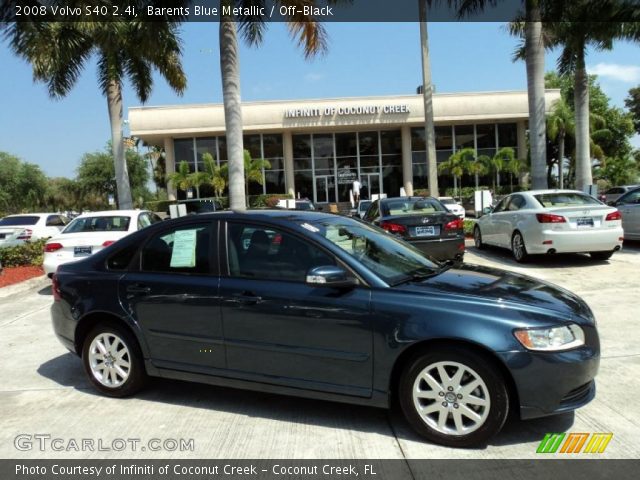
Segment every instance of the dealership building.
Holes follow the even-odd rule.
[[[424,107],[422,95],[251,102],[243,103],[244,148],[250,151],[253,158],[265,158],[272,167],[264,171],[264,184],[250,183],[249,194],[274,193],[288,193],[300,198],[308,198],[319,204],[348,201],[353,180],[359,178],[363,186],[362,198],[379,193],[397,196],[403,186],[406,192],[427,187],[427,170],[424,125]],[[439,163],[448,159],[456,150],[471,147],[479,154],[493,156],[501,147],[513,147],[519,159],[527,156],[527,138],[528,100],[526,91],[445,94],[435,94],[433,98],[435,125],[436,156]],[[220,164],[227,161],[223,104],[194,105],[133,107],[129,109],[128,117],[131,136],[164,148],[167,172],[173,172],[181,161],[187,161],[192,172],[204,169],[203,155],[208,152]],[[560,97],[560,90],[545,90],[546,106],[548,112]],[[200,186],[193,192],[195,197],[209,197],[214,195],[210,186]],[[440,191],[454,183],[451,175],[439,173]],[[187,193],[170,187],[170,198],[185,198]],[[474,180],[464,177],[465,186],[471,186]]]

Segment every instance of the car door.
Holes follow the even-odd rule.
[[[226,366],[218,292],[217,237],[217,222],[208,221],[182,223],[168,227],[156,233],[143,245],[139,255],[139,270],[127,272],[119,282],[119,295],[121,303],[128,313],[140,326],[148,345],[152,362],[157,367],[216,374]]]
[[[617,207],[620,211],[622,215],[622,224],[625,236],[628,238],[640,239],[640,190],[636,190],[627,194],[619,200],[621,200]]]
[[[315,266],[336,265],[338,261],[333,255],[296,233],[266,225],[229,221],[226,226],[227,273],[221,276],[220,291],[228,368],[239,378],[300,388],[366,397],[372,394],[372,330],[370,310],[370,290],[362,285],[345,291],[305,283],[307,270]]]
[[[494,245],[500,245],[500,238],[502,222],[502,218],[509,200],[509,197],[505,197],[500,201],[492,211],[488,214],[485,220],[483,216],[483,221],[481,229],[483,242]]]
[[[498,217],[496,225],[496,243],[501,246],[510,247],[511,239],[513,233],[522,219],[523,215],[521,209],[526,205],[526,201],[522,195],[514,194],[509,197],[509,202],[505,204],[505,209]],[[527,233],[522,232],[524,236]]]

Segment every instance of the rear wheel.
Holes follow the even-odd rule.
[[[516,261],[520,263],[524,263],[528,258],[528,256],[523,236],[519,231],[515,231],[512,237],[511,244],[511,248],[513,256]]]
[[[399,385],[399,401],[404,414],[411,425],[417,432],[432,442],[453,447],[468,447],[486,443],[490,438],[500,431],[507,417],[509,403],[507,390],[504,379],[493,363],[483,356],[459,347],[450,347],[445,349],[434,349],[425,354],[414,357],[403,373]]]
[[[474,228],[473,235],[475,247],[478,249],[483,249],[485,248],[485,244],[483,244],[482,239],[482,235],[480,229],[480,228],[477,224]]]
[[[82,352],[82,359],[86,374],[96,389],[109,396],[116,397],[122,397],[132,395],[143,387],[147,379],[141,353],[137,342],[131,333],[124,328],[108,323],[99,324],[91,330],[85,339]]]
[[[593,260],[602,261],[604,261],[610,259],[614,252],[615,251],[607,251],[601,252],[603,251],[599,252],[590,252],[590,255]]]

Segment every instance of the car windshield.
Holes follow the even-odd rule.
[[[310,202],[302,201],[304,202],[296,202],[296,204],[295,208],[298,210],[315,210],[314,205]]]
[[[11,217],[6,217],[0,220],[0,226],[16,226],[35,225],[38,221],[40,217],[36,216],[13,216]]]
[[[402,215],[426,214],[438,212],[446,212],[446,210],[440,202],[434,199],[425,198],[421,199],[402,198],[398,199],[389,200],[383,203],[383,207],[391,216]]]
[[[588,195],[575,192],[564,192],[560,193],[551,193],[534,195],[537,201],[545,208],[552,207],[579,206],[586,205],[601,205],[601,202]]]
[[[372,202],[370,201],[361,201],[359,205],[359,210],[362,211],[366,211]]]
[[[444,198],[446,199],[440,199],[440,202],[446,205],[455,205],[456,203],[453,199],[449,198],[448,199]]]
[[[128,216],[93,216],[91,217],[82,217],[74,219],[63,231],[62,233],[95,232],[116,231],[124,232],[128,230],[131,218]]]
[[[419,250],[376,227],[349,219],[339,217],[311,223],[304,223],[300,225],[315,234],[322,236],[349,254],[387,283],[393,285],[421,277],[434,275],[440,271],[441,267],[426,257]]]

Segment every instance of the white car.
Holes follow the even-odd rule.
[[[363,219],[368,209],[372,202],[371,200],[360,200],[356,206],[356,208],[350,210],[350,213],[352,217],[357,217],[361,219]]]
[[[538,190],[525,192],[514,193],[505,197],[492,209],[487,209],[486,214],[479,218],[474,229],[474,240],[476,248],[482,248],[487,244],[511,249],[515,261],[524,262],[530,254],[574,253],[587,252],[594,260],[606,260],[616,251],[621,250],[623,241],[622,216],[616,208],[608,206],[594,198],[579,191],[565,190]]]
[[[66,216],[56,213],[34,213],[30,214],[22,214],[10,215],[0,219],[0,248],[5,247],[16,246],[32,240],[45,239],[59,234],[60,232],[70,221]]]
[[[159,216],[149,211],[141,210],[114,210],[108,211],[86,213],[77,217],[60,233],[45,244],[44,251],[44,261],[43,266],[46,274],[51,277],[59,265],[75,261],[91,255],[114,243],[118,240],[131,233],[161,220]]]
[[[451,197],[438,197],[438,200],[444,205],[446,209],[457,215],[462,219],[466,218],[465,217],[465,211],[464,207],[457,202]]]

